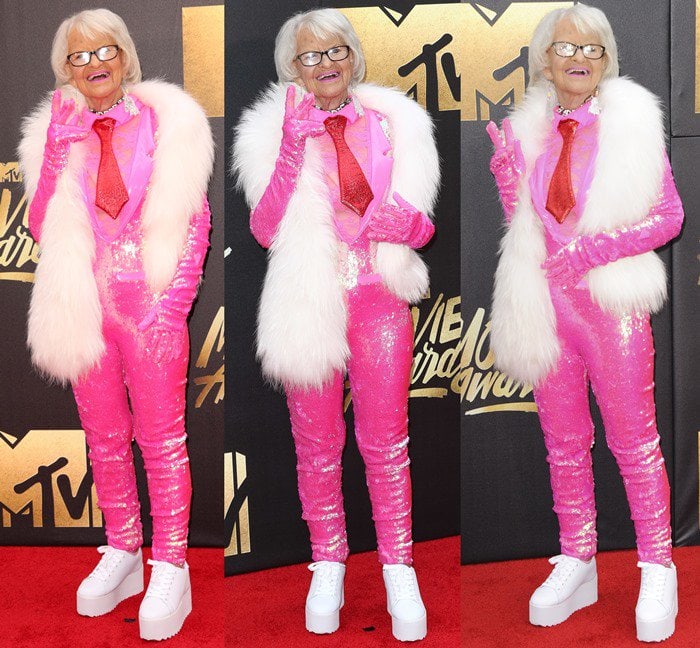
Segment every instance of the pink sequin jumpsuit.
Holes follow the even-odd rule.
[[[109,546],[133,552],[142,545],[142,527],[132,451],[134,438],[140,447],[146,471],[153,523],[152,558],[179,565],[185,562],[191,494],[191,481],[184,420],[189,344],[186,316],[191,303],[182,303],[183,296],[196,290],[208,244],[210,213],[205,199],[203,209],[191,218],[185,249],[172,282],[162,294],[154,294],[146,282],[142,262],[143,236],[141,212],[153,166],[152,157],[155,149],[156,115],[132,96],[140,112],[134,117],[120,103],[104,116],[116,120],[112,145],[129,198],[115,220],[95,206],[95,189],[100,158],[100,141],[94,130],[87,136],[87,161],[81,181],[95,241],[94,270],[102,312],[106,350],[99,363],[72,385],[81,421],[86,436],[99,505],[102,510]],[[181,326],[160,328],[158,320],[144,330],[138,326],[164,301],[183,313]],[[30,214],[30,223],[35,239],[39,236],[43,214]],[[85,109],[81,119],[88,128],[97,117]],[[163,336],[167,336],[168,351],[162,356]]]
[[[639,560],[668,565],[671,561],[670,492],[655,417],[654,388],[654,347],[648,314],[640,313],[619,317],[603,310],[592,301],[585,279],[566,291],[550,280],[550,292],[557,320],[557,333],[561,347],[561,355],[556,366],[534,392],[547,449],[555,509],[559,522],[562,554],[586,560],[595,555],[597,539],[591,448],[595,439],[588,397],[589,381],[595,395],[604,423],[607,442],[618,464],[623,480],[636,532]],[[585,206],[586,194],[592,179],[597,152],[598,120],[585,104],[567,117],[555,114],[544,151],[538,159],[530,179],[533,204],[545,227],[547,254],[553,254],[577,238],[576,225]],[[667,159],[659,200],[640,223],[616,230],[609,244],[618,246],[619,256],[639,254],[660,247],[679,233],[683,218],[683,211]],[[571,157],[571,176],[577,204],[561,225],[545,208],[549,184],[562,147],[562,138],[557,129],[558,121],[566,118],[578,121]]]
[[[413,328],[408,304],[388,291],[373,267],[377,244],[368,238],[366,229],[371,209],[361,218],[340,202],[336,151],[329,135],[324,134],[315,139],[321,146],[324,171],[334,211],[335,230],[340,242],[341,256],[337,279],[344,285],[347,309],[347,337],[351,355],[347,367],[353,402],[356,440],[364,461],[377,538],[379,561],[384,564],[412,564],[411,488],[408,449],[408,397],[413,345]],[[349,556],[341,485],[342,473],[341,461],[346,432],[343,411],[344,374],[338,370],[321,389],[285,387],[297,457],[298,486],[304,518],[309,526],[313,561],[343,562]],[[370,155],[381,154],[391,147],[385,135],[376,133],[377,115],[366,109],[360,117],[351,102],[339,113],[349,118],[344,137],[369,180]],[[251,220],[251,231],[261,245],[268,248],[278,224],[254,209]],[[322,122],[330,115],[314,108],[310,118]],[[387,186],[372,186],[374,196],[386,196]]]

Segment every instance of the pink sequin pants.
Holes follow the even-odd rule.
[[[412,563],[411,513],[411,487],[408,451],[408,393],[412,360],[413,330],[408,306],[392,295],[379,283],[358,286],[348,292],[348,341],[351,353],[348,370],[353,402],[356,440],[364,461],[377,538],[379,561],[384,564]],[[343,375],[339,372],[321,389],[287,389],[287,398],[297,457],[298,484],[303,513],[310,531],[313,561],[346,562],[348,550],[341,484],[342,474],[341,458],[345,442],[345,423],[343,413]]]
[[[646,562],[668,564],[671,560],[670,492],[655,419],[654,388],[654,345],[648,315],[642,314],[620,317],[602,311],[591,299],[587,289],[572,289],[564,292],[552,287],[551,292],[556,314],[561,353],[557,366],[534,392],[547,449],[555,511],[559,520],[561,550],[563,554],[586,560],[596,553],[596,515],[591,450],[594,439],[594,428],[590,413],[588,388],[589,380],[602,416],[608,445],[617,461],[626,491],[636,534],[639,559]]]
[[[180,565],[185,561],[191,493],[190,471],[187,451],[184,416],[189,346],[187,328],[183,330],[182,353],[169,363],[156,364],[143,344],[143,335],[128,327],[107,320],[102,327],[107,349],[99,365],[73,386],[81,422],[86,434],[98,502],[103,514],[109,546],[133,552],[142,545],[142,529],[131,442],[136,439],[142,454],[146,471],[153,524],[152,553],[154,559]]]

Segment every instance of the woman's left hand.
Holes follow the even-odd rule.
[[[404,244],[414,247],[421,247],[429,241],[434,231],[434,227],[429,219],[421,212],[395,192],[392,197],[397,204],[383,203],[372,213],[370,222],[367,229],[369,239],[374,241]]]

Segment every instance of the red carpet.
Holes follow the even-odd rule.
[[[100,557],[93,547],[0,547],[2,574],[0,581],[0,646],[10,648],[119,648],[164,646],[168,648],[199,647],[208,648],[223,647],[223,549],[190,549],[188,553],[193,593],[193,609],[180,633],[165,643],[142,641],[139,637],[137,617],[141,596],[126,599],[110,614],[94,618],[81,617],[75,611],[75,591],[83,577],[92,569]],[[145,571],[147,579],[150,572],[149,566]],[[144,551],[150,558],[150,549]]]
[[[644,644],[636,640],[634,612],[639,586],[639,570],[636,566],[636,552],[630,551],[602,553],[598,555],[599,599],[597,603],[577,612],[561,625],[549,628],[533,627],[528,623],[528,602],[530,594],[547,576],[551,567],[545,559],[515,561],[465,566],[461,568],[462,594],[462,646],[470,648],[608,648],[639,648],[646,645],[657,645],[666,648],[698,648],[700,641],[700,547],[673,549],[679,578],[679,614],[674,635],[664,643]]]
[[[375,552],[351,555],[348,561],[345,583],[345,605],[341,612],[341,628],[331,635],[314,635],[306,631],[304,625],[304,603],[311,575],[304,564],[234,576],[226,579],[226,645],[240,648],[366,648],[415,645],[421,648],[446,648],[459,646],[459,539],[455,537],[436,541],[417,543],[413,554],[422,595],[428,611],[428,636],[424,641],[413,644],[399,643],[392,638],[390,618],[386,611],[385,595],[380,566]]]

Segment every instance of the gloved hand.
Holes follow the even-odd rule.
[[[517,194],[520,181],[525,170],[525,162],[520,143],[514,136],[509,119],[505,118],[502,123],[503,131],[499,130],[495,123],[491,120],[485,128],[494,145],[495,149],[490,162],[490,169],[496,181],[507,222],[511,219],[517,205]]]
[[[374,241],[404,244],[412,248],[421,248],[432,238],[434,231],[434,225],[428,217],[402,198],[398,193],[394,191],[393,200],[398,204],[383,203],[372,213],[370,222],[367,227],[367,234],[369,239]]]
[[[184,251],[170,285],[165,289],[153,306],[136,328],[140,331],[146,331],[147,348],[152,352],[157,363],[166,363],[178,356],[182,351],[183,336],[182,331],[187,325],[187,318],[197,292],[205,258],[209,245],[210,211],[206,200],[202,211],[194,216],[191,222]]]
[[[313,94],[307,93],[295,108],[295,87],[291,84],[287,90],[281,144],[273,173],[261,199],[250,215],[250,228],[253,235],[262,247],[269,247],[292,195],[302,166],[307,137],[316,137],[326,132],[323,123],[308,119],[309,112],[314,104],[315,99]]]
[[[80,115],[75,112],[75,104],[73,100],[63,101],[61,93],[58,89],[53,92],[51,107],[51,114],[44,151],[44,156],[36,191],[29,206],[28,218],[30,230],[34,239],[38,241],[41,233],[41,228],[49,201],[55,192],[57,180],[67,163],[68,154],[72,143],[85,139],[91,131],[80,125]]]

